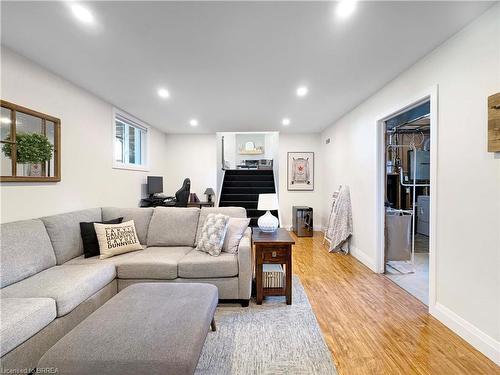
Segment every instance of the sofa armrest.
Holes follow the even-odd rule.
[[[251,293],[252,280],[253,272],[253,263],[252,248],[251,235],[252,233],[251,228],[247,228],[239,244],[238,249],[238,261],[239,273],[238,277],[239,287],[239,299],[242,299],[246,300],[250,299]]]

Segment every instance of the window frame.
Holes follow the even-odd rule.
[[[142,121],[124,111],[114,107],[112,118],[112,168],[115,169],[142,171],[149,172],[149,136],[151,127]],[[116,119],[118,118],[135,128],[143,131],[143,137],[141,137],[141,159],[142,163],[140,165],[126,162],[125,163],[117,161],[115,157],[116,126]],[[123,158],[127,161],[127,156]],[[124,146],[127,144],[125,141]]]

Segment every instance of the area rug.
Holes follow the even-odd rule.
[[[293,303],[289,306],[285,304],[284,297],[267,297],[262,305],[258,305],[252,300],[248,308],[243,308],[239,305],[219,305],[216,312],[217,331],[209,333],[195,374],[239,375],[262,374],[267,375],[304,374],[337,374],[331,355],[324,340],[316,319],[299,278],[293,276]]]

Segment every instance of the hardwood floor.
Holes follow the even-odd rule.
[[[500,374],[500,368],[429,314],[425,305],[382,275],[374,273],[350,255],[330,254],[322,244],[322,233],[316,231],[313,238],[299,238],[293,235],[296,241],[293,252],[293,273],[299,276],[308,296],[340,375],[367,374]]]

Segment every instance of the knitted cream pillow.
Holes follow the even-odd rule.
[[[226,233],[229,220],[229,216],[221,214],[208,214],[203,226],[198,243],[196,248],[197,250],[206,252],[213,256],[218,256],[222,249]]]
[[[99,244],[100,255],[100,259],[108,258],[117,255],[129,252],[143,249],[138,239],[135,228],[134,221],[132,220],[119,224],[106,224],[94,223],[96,233]]]

